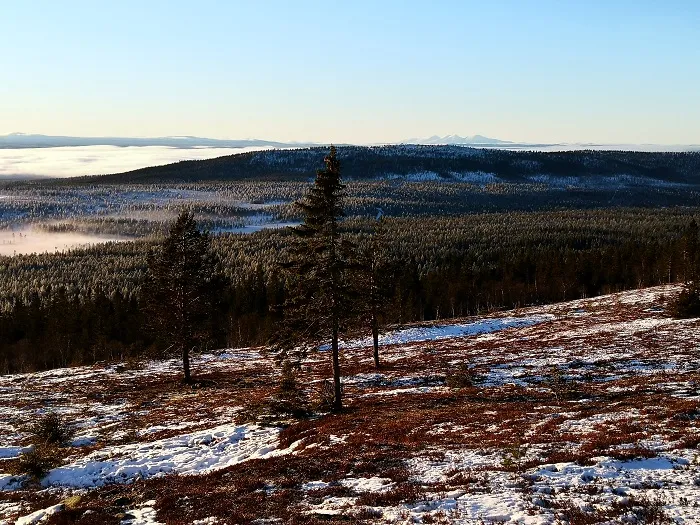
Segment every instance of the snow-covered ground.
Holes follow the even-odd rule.
[[[232,349],[195,358],[194,374],[207,380],[199,389],[180,385],[178,361],[143,362],[138,366],[110,364],[0,377],[0,524],[45,522],[66,509],[109,523],[148,525],[171,523],[211,524],[237,522],[283,522],[291,516],[299,523],[318,519],[386,523],[659,523],[698,524],[700,515],[700,320],[672,320],[666,313],[666,303],[679,288],[668,286],[448,322],[389,329],[380,339],[383,368],[374,370],[369,338],[344,342],[342,363],[347,412],[334,416],[321,411],[311,420],[272,419],[264,402],[275,396],[278,371],[263,349]],[[30,423],[52,410],[73,422],[78,430],[58,467],[52,469],[34,486],[14,471],[19,456],[36,446],[29,430]],[[328,352],[311,352],[300,373],[299,382],[312,399],[329,372]]]

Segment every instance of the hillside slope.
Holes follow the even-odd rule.
[[[0,523],[38,523],[208,524],[239,523],[483,523],[700,523],[700,319],[673,321],[664,308],[679,287],[666,286],[543,307],[528,308],[487,317],[395,328],[384,335],[383,369],[374,371],[370,351],[363,340],[345,342],[342,363],[348,410],[335,416],[320,412],[312,419],[297,421],[271,413],[268,401],[276,393],[277,371],[261,349],[237,349],[198,357],[193,371],[208,382],[200,389],[182,387],[175,361],[145,363],[142,367],[106,365],[2,377],[0,384],[0,490]],[[9,474],[32,439],[22,430],[48,407],[71,418],[80,429],[61,466],[50,471],[38,487],[22,487],[23,478]],[[330,372],[328,354],[320,350],[305,361],[298,381],[312,397]]]
[[[536,152],[481,149],[449,145],[391,145],[374,147],[338,146],[338,155],[343,167],[343,176],[347,179],[370,179],[406,177],[416,180],[461,180],[483,182],[497,181],[530,182],[549,182],[557,184],[575,184],[579,178],[592,178],[602,184],[610,184],[619,178],[651,184],[700,184],[700,152],[675,152],[661,153],[618,151],[592,151]],[[301,148],[252,152],[206,160],[186,161],[143,169],[121,174],[83,178],[61,183],[88,182],[93,184],[122,183],[162,183],[225,180],[305,180],[314,175],[316,169],[321,166],[328,148]]]

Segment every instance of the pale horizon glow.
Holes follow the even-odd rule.
[[[553,0],[481,2],[473,0],[400,1],[331,3],[316,1],[227,2],[170,0],[106,2],[37,0],[3,3],[0,24],[0,71],[0,135],[16,132],[74,136],[156,137],[185,135],[225,139],[254,138],[284,142],[351,143],[391,143],[436,135],[481,135],[523,143],[566,143],[700,145],[700,3],[693,0],[625,0],[560,2]]]

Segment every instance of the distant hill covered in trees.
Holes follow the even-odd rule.
[[[613,186],[617,183],[643,185],[700,184],[700,152],[645,152],[584,150],[559,152],[514,151],[494,149],[483,149],[446,145],[389,145],[372,147],[354,146],[338,146],[338,156],[343,166],[345,180],[363,180],[401,178],[416,180],[454,180],[479,183],[500,182],[544,183],[555,185],[597,184]],[[251,152],[205,160],[183,161],[168,165],[151,167],[120,174],[85,177],[71,181],[97,183],[158,183],[251,180],[307,180],[313,176],[328,149],[319,147]],[[62,180],[59,184],[72,184]]]

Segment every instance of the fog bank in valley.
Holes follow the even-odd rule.
[[[0,179],[31,177],[68,177],[119,173],[151,166],[162,165],[185,160],[198,160],[267,149],[270,147],[226,148],[178,148],[155,146],[133,147],[101,146],[80,146],[76,147],[0,149]]]
[[[81,233],[51,233],[34,230],[12,231],[0,231],[0,256],[10,256],[22,254],[39,253],[62,251],[88,245],[113,241],[121,241],[126,239],[115,236],[103,235],[92,235]]]

